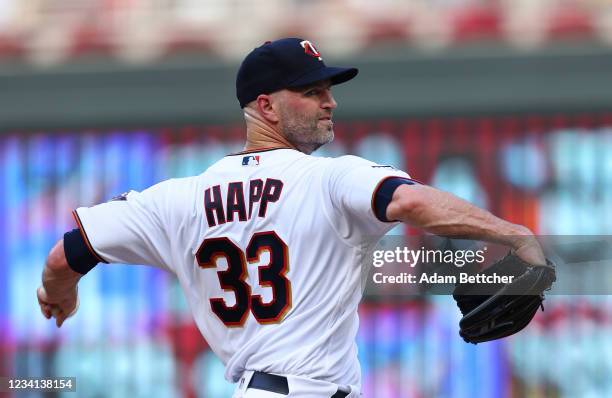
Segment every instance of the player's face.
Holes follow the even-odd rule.
[[[332,141],[334,137],[332,117],[333,110],[338,106],[331,93],[331,83],[328,79],[311,85],[289,90],[282,90],[282,97],[279,105],[280,117],[279,126],[284,136],[299,150],[305,153],[311,153],[323,145]]]

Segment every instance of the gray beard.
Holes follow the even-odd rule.
[[[295,126],[285,126],[283,133],[289,142],[301,152],[308,154],[310,154],[322,146],[332,141],[334,137],[333,129],[328,130],[324,137],[319,132],[316,125],[315,128],[306,128]],[[315,134],[312,134],[314,130]]]

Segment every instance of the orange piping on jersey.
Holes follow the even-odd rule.
[[[87,235],[83,227],[80,219],[76,210],[72,210],[72,214],[78,226],[80,232],[84,240],[85,241],[89,251],[101,262],[105,263],[109,263],[105,260],[99,255],[97,253],[93,248]]]
[[[371,200],[371,208],[374,214],[374,216],[380,221],[389,223],[396,222],[398,221],[386,221],[379,219],[376,213],[375,200],[377,192],[385,181],[392,178],[401,178],[416,182],[420,185],[424,185],[424,184],[417,180],[400,176],[388,176],[384,178],[377,184],[377,185],[375,189],[373,190]]]
[[[377,216],[376,212],[376,208],[375,204],[376,200],[376,195],[378,191],[384,182],[389,179],[394,178],[398,178],[398,176],[388,176],[379,181],[372,193],[371,202],[371,208],[375,217],[380,221],[383,222],[391,223],[392,222],[397,222],[395,221],[388,221],[382,220]]]

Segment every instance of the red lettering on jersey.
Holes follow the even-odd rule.
[[[268,203],[272,202],[276,202],[280,197],[281,192],[283,187],[282,181],[274,179],[267,179],[264,187],[259,210],[258,217],[265,217]]]
[[[227,197],[227,209],[226,214],[228,223],[234,221],[234,213],[238,213],[239,221],[246,221],[246,214],[244,193],[243,184],[242,182],[233,182],[229,183]]]
[[[226,222],[223,205],[221,197],[220,185],[212,186],[212,199],[211,196],[211,188],[206,189],[205,194],[205,209],[207,220],[209,227],[212,227],[218,224],[223,224]],[[216,220],[214,219],[216,214]]]

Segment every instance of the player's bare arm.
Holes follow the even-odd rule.
[[[398,220],[431,233],[443,236],[481,240],[502,244],[514,249],[517,255],[527,262],[533,264],[547,264],[539,244],[529,229],[523,226],[508,222],[449,193],[424,185],[402,185],[395,190],[392,199],[387,208],[386,215],[389,220]]]
[[[64,321],[76,312],[78,305],[77,283],[83,275],[71,269],[65,256],[63,239],[60,239],[51,250],[46,260],[45,266],[42,276],[42,286],[38,288],[37,293],[39,305],[42,313],[48,319],[55,317],[57,327],[61,327]]]

